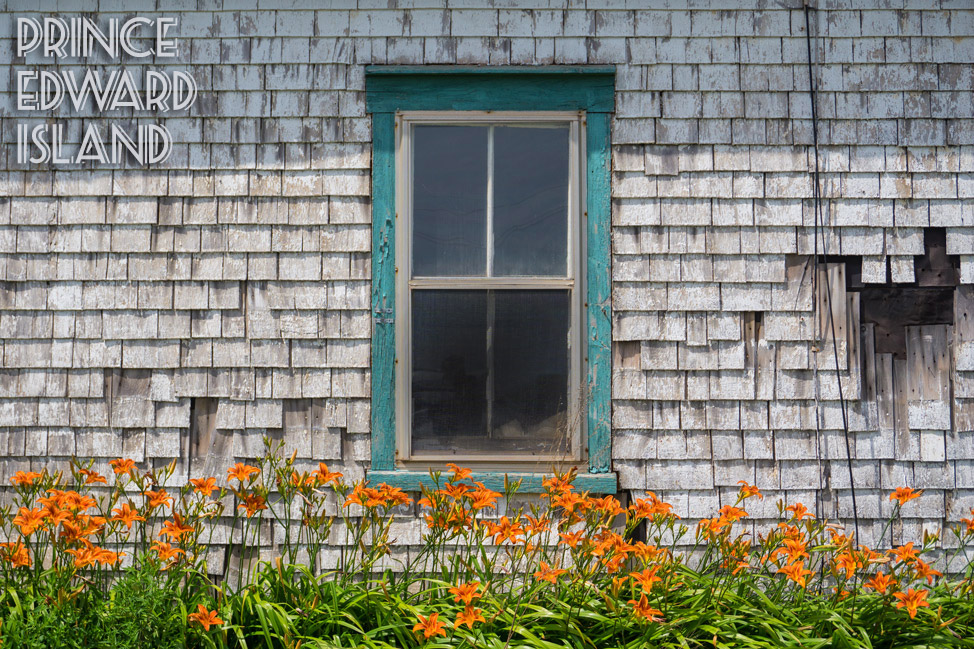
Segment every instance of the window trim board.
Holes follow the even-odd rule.
[[[400,110],[419,111],[425,110],[440,111],[500,110],[519,111],[578,111],[610,113],[614,110],[614,66],[471,67],[467,66],[366,66],[366,111],[370,113],[393,113]]]
[[[585,188],[582,229],[586,242],[583,316],[586,320],[585,357],[587,368],[584,383],[588,391],[586,402],[588,473],[579,475],[591,491],[615,492],[616,479],[611,470],[611,390],[610,219],[610,178],[611,112],[614,108],[614,67],[471,68],[436,66],[366,66],[366,110],[372,114],[373,158],[372,340],[371,423],[372,446],[370,479],[415,488],[426,473],[396,469],[395,307],[396,287],[396,112],[401,111],[585,111],[582,123],[585,129]],[[526,477],[522,492],[540,490],[540,474],[516,473]],[[484,477],[503,475],[482,471]]]
[[[473,471],[469,479],[477,482],[481,482],[488,488],[504,494],[505,479],[510,483],[520,480],[519,493],[540,493],[544,491],[542,482],[549,474],[533,472]],[[435,482],[430,472],[402,470],[369,470],[368,478],[375,483],[383,483],[409,491],[417,491],[420,485],[429,488],[434,488]],[[577,473],[573,485],[578,492],[602,493],[615,493],[617,489],[617,480],[614,473]],[[446,480],[446,476],[440,479],[440,487]]]

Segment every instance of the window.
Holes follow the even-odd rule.
[[[609,115],[613,102],[613,70],[605,68],[408,68],[383,66],[367,68],[367,104],[373,118],[373,283],[372,478],[414,490],[431,468],[453,461],[475,468],[478,478],[499,487],[505,474],[522,479],[523,491],[540,488],[540,475],[554,464],[579,466],[580,488],[615,492],[615,477],[609,471]]]
[[[399,215],[397,255],[401,260],[397,289],[397,403],[397,444],[400,460],[582,460],[578,416],[581,368],[579,271],[579,148],[580,118],[579,114],[515,114],[403,113],[399,118]]]

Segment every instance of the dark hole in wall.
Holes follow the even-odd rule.
[[[923,287],[953,287],[958,284],[959,274],[959,257],[948,255],[946,245],[946,228],[925,228],[924,233],[924,239],[925,255],[914,257],[914,270],[917,285]]]
[[[959,258],[946,254],[946,230],[942,228],[925,228],[924,233],[924,254],[914,257],[915,282],[909,283],[893,283],[889,281],[891,274],[887,266],[887,282],[882,284],[863,284],[861,273],[862,262],[860,257],[844,257],[830,256],[828,261],[845,263],[847,290],[860,292],[861,322],[875,324],[875,353],[890,353],[900,360],[906,357],[906,327],[920,325],[953,325],[953,290],[958,282]]]
[[[876,353],[892,353],[894,357],[902,359],[906,357],[906,336],[905,327],[918,325],[953,324],[953,287],[933,287],[870,285],[861,289],[862,322],[875,323],[875,335]]]
[[[847,256],[829,255],[827,259],[828,263],[840,263],[845,264],[845,274],[847,291],[858,291],[863,287],[862,278],[862,258],[858,256]],[[827,263],[824,257],[819,257],[819,264]]]

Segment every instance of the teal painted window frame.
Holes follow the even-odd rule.
[[[395,312],[396,268],[396,113],[403,111],[584,111],[585,141],[585,202],[583,216],[586,244],[584,313],[586,324],[586,437],[588,448],[588,471],[577,476],[578,489],[611,494],[617,490],[617,478],[611,470],[611,375],[610,234],[611,114],[614,109],[614,66],[561,66],[521,68],[506,67],[366,66],[366,111],[372,115],[373,163],[372,188],[372,308],[371,457],[370,480],[412,490],[433,481],[427,472],[404,470],[396,467]],[[541,491],[541,474],[511,472],[508,477],[522,480],[521,492]],[[495,488],[503,486],[504,473],[475,471],[474,477]]]

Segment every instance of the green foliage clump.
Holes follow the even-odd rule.
[[[144,648],[175,649],[186,646],[186,612],[178,591],[159,576],[158,569],[147,567],[140,570],[129,569],[106,591],[77,589],[71,592],[42,592],[35,589],[19,590],[8,588],[0,594],[0,609],[4,614],[0,636],[4,649],[140,649]]]
[[[746,524],[749,504],[764,497],[756,487],[743,483],[735,500],[691,529],[654,493],[625,506],[612,496],[598,497],[576,491],[571,472],[547,478],[539,501],[527,507],[514,505],[519,485],[505,482],[503,494],[477,482],[468,470],[453,465],[446,476],[434,472],[420,499],[422,535],[406,552],[396,545],[397,512],[414,498],[400,489],[361,480],[350,484],[323,465],[303,471],[277,447],[252,466],[240,462],[229,468],[222,487],[213,476],[172,487],[173,466],[141,473],[131,460],[113,460],[113,484],[87,466],[72,465],[72,481],[45,473],[16,473],[14,507],[0,514],[0,614],[1,649],[272,648],[276,649],[341,648],[633,649],[830,648],[845,649],[974,648],[974,515],[949,531],[955,538],[948,544],[935,533],[884,551],[867,547],[840,526],[819,520],[802,503],[779,503],[777,524],[759,531]],[[879,539],[920,492],[903,486],[890,495],[892,513]],[[219,520],[228,544],[223,563],[210,571],[211,544]],[[269,530],[280,540],[280,556],[268,562],[258,557],[259,541]]]
[[[174,649],[185,646],[186,624],[186,610],[178,590],[170,585],[160,576],[158,567],[150,565],[141,570],[128,572],[111,590],[109,599],[103,602],[100,618],[101,633],[99,638],[100,646],[122,649],[138,649],[143,648]]]

